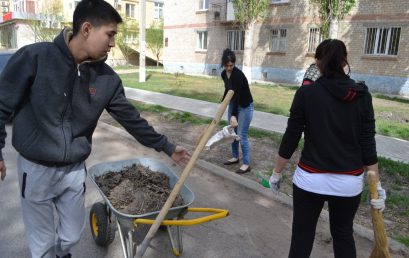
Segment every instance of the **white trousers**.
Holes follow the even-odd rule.
[[[22,214],[26,232],[27,241],[33,258],[55,258],[57,255],[61,257],[69,253],[70,248],[78,242],[85,227],[86,217],[85,202],[85,185],[86,171],[84,162],[62,167],[49,167],[40,165],[32,162],[19,155],[18,160],[18,168],[21,197]]]

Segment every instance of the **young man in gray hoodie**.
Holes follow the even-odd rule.
[[[9,117],[14,113],[12,142],[15,149],[19,152],[18,167],[22,204],[22,211],[28,244],[33,258],[42,257],[71,257],[69,252],[71,247],[78,242],[85,225],[86,216],[84,202],[86,170],[84,162],[91,152],[92,136],[100,116],[105,108],[135,139],[145,146],[164,152],[176,162],[182,165],[186,164],[190,157],[185,148],[171,144],[164,135],[158,134],[126,99],[120,78],[105,62],[108,52],[114,47],[118,24],[122,22],[120,15],[113,7],[103,0],[82,0],[76,7],[73,17],[73,28],[66,28],[51,42],[36,43],[19,49],[11,58],[0,76],[0,171],[2,181],[6,175],[6,167],[1,151],[5,144],[5,124]],[[60,220],[54,225],[54,206]]]

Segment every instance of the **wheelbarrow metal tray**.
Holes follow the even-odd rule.
[[[123,223],[120,224],[130,224],[127,226],[132,227],[132,223],[134,219],[142,218],[147,219],[155,219],[160,211],[156,211],[138,215],[127,214],[119,211],[114,207],[106,196],[95,182],[95,178],[103,175],[109,172],[121,172],[126,167],[132,166],[134,164],[139,164],[146,167],[155,172],[160,172],[166,174],[169,178],[170,189],[171,187],[172,189],[178,180],[178,178],[174,171],[165,164],[158,160],[150,158],[135,158],[135,159],[116,161],[97,164],[88,169],[88,175],[104,199],[105,202],[116,217]],[[185,185],[183,185],[180,192],[183,199],[183,205],[171,208],[168,213],[165,219],[172,219],[177,217],[187,211],[188,206],[192,204],[194,200],[194,193]]]

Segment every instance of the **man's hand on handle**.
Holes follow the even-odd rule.
[[[188,152],[184,147],[177,145],[174,152],[171,156],[171,157],[177,164],[182,166],[186,166],[189,161],[191,157],[191,156]]]
[[[0,161],[0,167],[1,181],[3,181],[6,176],[6,166],[4,161]]]

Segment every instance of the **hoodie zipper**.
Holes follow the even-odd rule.
[[[65,127],[64,118],[66,113],[69,105],[70,104],[70,100],[68,99],[66,102],[66,104],[63,112],[61,116],[62,126],[62,132],[64,139],[64,156],[63,160],[65,163],[67,156],[67,138],[65,132],[64,125]],[[69,92],[66,89],[64,92],[64,96],[65,98],[69,98],[70,96]],[[80,71],[79,66],[78,64],[76,68],[78,77],[80,77]],[[75,78],[74,83],[75,85],[75,82],[76,78]]]

